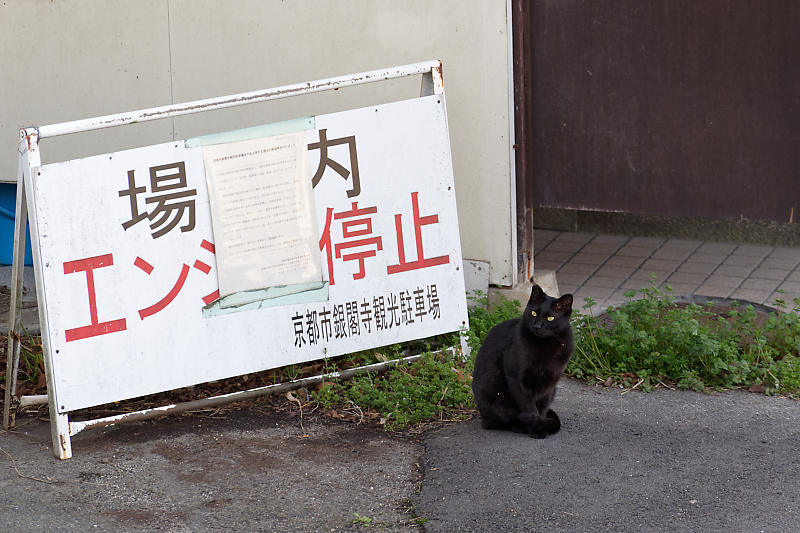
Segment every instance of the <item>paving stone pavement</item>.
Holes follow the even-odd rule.
[[[560,293],[573,293],[579,303],[589,296],[597,302],[597,311],[626,302],[625,292],[648,286],[652,278],[658,287],[670,286],[676,297],[733,298],[777,308],[776,300],[782,300],[792,307],[794,299],[800,297],[800,248],[666,238],[636,237],[580,232],[563,232],[536,229],[534,267],[536,271],[555,270]]]

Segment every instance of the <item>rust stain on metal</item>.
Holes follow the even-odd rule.
[[[67,453],[67,447],[66,436],[62,433],[59,437],[60,446],[63,453],[62,455],[66,455]]]
[[[439,81],[443,86],[443,68],[440,60],[437,65],[431,69],[432,71],[439,80]]]
[[[27,130],[23,130],[25,131],[25,136],[28,146],[28,150],[31,151],[35,146],[39,142],[33,140],[34,136],[38,138],[38,133],[34,133],[30,134],[27,133]]]

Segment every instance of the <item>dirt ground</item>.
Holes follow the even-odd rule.
[[[419,531],[410,499],[423,480],[419,461],[424,449],[415,438],[388,433],[373,426],[358,425],[322,417],[305,417],[301,425],[299,416],[271,408],[259,400],[215,412],[198,413],[89,431],[73,437],[73,458],[62,462],[51,457],[49,424],[40,418],[20,417],[15,431],[0,433],[0,531],[214,531],[356,531],[369,524],[371,530],[394,532]]]

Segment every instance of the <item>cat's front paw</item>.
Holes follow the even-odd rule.
[[[561,425],[560,420],[557,414],[549,408],[545,416],[548,423],[547,426],[547,431],[549,434],[553,434],[557,433],[560,429]]]

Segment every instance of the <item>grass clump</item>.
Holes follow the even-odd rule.
[[[474,408],[474,401],[471,390],[472,372],[474,357],[490,329],[499,322],[520,316],[519,303],[501,298],[495,305],[489,306],[486,295],[476,294],[469,297],[477,304],[469,310],[470,328],[465,334],[473,355],[464,360],[455,350],[430,351],[431,345],[426,346],[420,358],[412,362],[404,362],[382,373],[369,373],[343,381],[327,380],[315,391],[311,393],[311,398],[325,409],[343,408],[347,406],[357,406],[361,412],[377,413],[387,429],[398,430],[430,420],[459,419]],[[383,348],[358,354],[365,364],[378,360],[387,360],[387,352],[395,359],[405,354],[397,346],[390,350]],[[439,341],[438,346],[459,346],[459,334],[452,334]]]
[[[372,524],[372,518],[368,517],[369,516],[361,515],[358,512],[354,513],[353,525],[359,526],[368,527]]]
[[[431,419],[457,418],[460,411],[474,407],[470,386],[472,379],[465,366],[447,352],[429,353],[423,353],[419,360],[399,364],[380,376],[369,373],[339,384],[341,394],[344,399],[364,408],[373,409],[379,412],[387,429],[396,430]]]
[[[594,302],[587,298],[585,314],[575,314],[576,351],[566,371],[579,378],[610,380],[630,386],[635,383],[646,391],[659,383],[670,382],[680,389],[730,388],[749,387],[769,393],[800,395],[800,299],[787,312],[757,312],[753,306],[735,303],[718,311],[713,304],[702,305],[676,303],[669,287],[662,289],[652,286],[639,290],[640,298],[635,299],[636,291],[626,292],[627,303],[617,308],[610,308],[605,317],[594,317],[591,312]]]
[[[507,299],[501,295],[490,305],[488,296],[478,291],[467,297],[475,304],[469,308],[469,323],[470,327],[467,332],[467,342],[470,348],[472,359],[476,355],[483,341],[493,327],[503,321],[520,317],[522,313],[519,301]]]
[[[768,313],[737,302],[723,306],[677,303],[669,287],[662,289],[652,285],[626,294],[628,302],[598,317],[591,314],[595,303],[588,298],[583,312],[573,311],[575,353],[566,370],[567,374],[590,382],[601,381],[648,391],[659,385],[692,390],[745,388],[766,393],[800,397],[800,298],[790,310],[782,301],[783,311]],[[447,351],[427,352],[417,361],[401,364],[381,374],[368,374],[345,381],[326,381],[311,397],[328,410],[350,405],[379,415],[388,429],[397,430],[426,421],[459,418],[474,407],[471,386],[474,357],[490,329],[502,321],[520,316],[519,303],[500,298],[490,306],[485,295],[470,296],[477,303],[469,310],[470,328],[466,334],[472,355],[465,361]],[[409,353],[397,346],[358,354],[362,361],[386,360],[385,352],[395,358]],[[439,347],[447,344],[458,345],[456,336],[440,339]]]
[[[23,332],[19,339],[20,343],[20,354],[17,377],[17,394],[21,395],[40,394],[46,394],[46,380],[42,349],[41,337],[28,334],[23,328]],[[5,390],[6,384],[6,371],[7,367],[6,352],[8,345],[8,337],[0,334],[0,390]]]
[[[368,372],[346,380],[325,379],[316,390],[310,392],[310,398],[325,410],[336,412],[351,412],[355,409],[360,415],[379,420],[389,430],[400,430],[427,420],[458,418],[464,411],[474,407],[471,391],[471,377],[466,363],[448,351],[424,352],[416,361],[400,362],[384,372]]]

